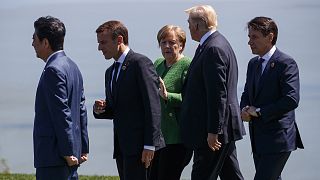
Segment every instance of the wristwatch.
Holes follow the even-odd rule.
[[[261,111],[260,113],[261,109],[260,108],[256,108],[256,110],[255,111],[259,118],[261,115]]]

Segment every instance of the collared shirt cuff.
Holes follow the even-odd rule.
[[[155,151],[155,146],[150,146],[144,145],[144,149]]]

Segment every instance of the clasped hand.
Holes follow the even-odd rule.
[[[77,157],[73,156],[64,156],[64,157],[67,162],[68,166],[73,166],[78,165],[88,160],[88,154],[84,153],[86,154],[82,154],[80,158],[80,162]]]
[[[241,114],[241,116],[242,120],[247,122],[251,121],[251,118],[254,117],[258,117],[258,114],[256,112],[256,107],[252,106],[246,106],[242,109]]]
[[[93,106],[93,110],[96,114],[100,114],[105,112],[106,105],[106,101],[104,100],[95,100],[95,102]]]

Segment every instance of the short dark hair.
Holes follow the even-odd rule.
[[[115,40],[120,34],[123,38],[124,44],[127,45],[128,45],[128,31],[124,24],[119,21],[113,20],[111,21],[106,22],[101,25],[96,29],[96,33],[101,33],[107,30],[111,32],[112,32],[112,40]]]
[[[54,17],[50,16],[45,16],[47,17],[41,17],[37,19],[34,23],[35,33],[41,42],[44,38],[48,39],[50,46],[53,51],[63,50],[64,37],[65,37],[66,32],[65,25],[58,19]]]
[[[262,36],[267,36],[268,34],[273,33],[274,35],[274,37],[272,41],[272,45],[275,45],[277,40],[278,34],[278,29],[276,23],[271,18],[267,17],[255,17],[255,18],[248,22],[247,27],[248,29],[251,28],[262,33],[264,35]]]

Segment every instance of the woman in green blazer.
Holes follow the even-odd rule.
[[[191,61],[190,57],[185,57],[182,53],[185,47],[186,37],[185,32],[180,27],[171,25],[165,25],[158,33],[157,38],[163,57],[157,59],[154,63],[157,72],[159,76],[160,82],[161,120],[161,129],[165,139],[166,147],[156,151],[151,170],[151,180],[179,180],[184,167],[188,164],[192,156],[192,151],[184,147],[184,146],[181,142],[180,135],[179,120],[180,106],[182,101],[181,92],[186,74]]]

